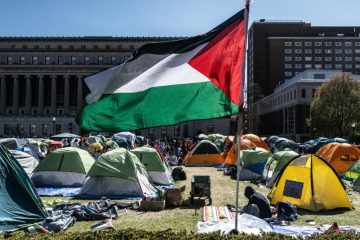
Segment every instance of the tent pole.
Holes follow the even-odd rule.
[[[236,202],[235,206],[236,210],[235,223],[235,232],[238,232],[238,227],[239,205],[239,190],[240,166],[240,156],[241,140],[243,120],[243,110],[244,104],[240,105],[239,106],[239,112],[237,120],[237,147],[238,149],[237,154],[238,152],[236,164],[237,169],[236,178]],[[244,53],[242,67],[241,72],[242,70],[242,86],[240,90],[243,91],[239,93],[240,99],[241,100],[243,100],[243,93],[244,89],[243,89],[245,81],[246,51],[247,44],[248,28],[249,10],[250,0],[246,0],[245,7],[245,14],[244,18],[245,22],[245,26]],[[243,101],[238,102],[243,104]]]

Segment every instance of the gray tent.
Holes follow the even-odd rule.
[[[39,163],[39,161],[29,154],[26,153],[21,151],[14,150],[10,150],[11,153],[20,164],[23,169],[24,169],[28,176],[31,176],[34,170]]]

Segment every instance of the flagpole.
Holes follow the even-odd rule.
[[[240,103],[242,103],[242,106],[239,106],[239,111],[237,121],[237,144],[238,152],[236,164],[237,169],[236,180],[236,204],[235,228],[235,232],[238,233],[238,229],[239,203],[239,194],[240,162],[240,154],[242,129],[243,115],[243,110],[244,104],[241,100]],[[244,99],[243,96],[243,90],[245,79],[245,74],[246,48],[247,44],[248,26],[249,10],[250,0],[246,0],[245,7],[245,18],[244,16],[245,24],[245,30],[244,51],[245,53],[243,57],[242,67],[241,72],[242,70],[242,86],[240,89],[240,99]]]

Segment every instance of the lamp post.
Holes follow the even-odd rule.
[[[73,127],[72,122],[68,122],[70,123],[68,125],[69,133],[72,133],[72,125]]]
[[[356,125],[357,124],[353,123],[351,124],[352,130],[352,136],[354,139],[355,134],[354,133]]]
[[[52,118],[53,126],[53,134],[54,136],[56,132],[55,125],[56,121],[56,117],[55,116]]]

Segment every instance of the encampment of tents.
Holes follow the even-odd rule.
[[[149,176],[144,166],[136,156],[136,155],[124,148],[120,148],[105,153],[100,156],[93,165],[87,175],[86,180],[80,192],[81,195],[104,196],[140,197],[152,196],[156,196],[156,190],[149,180]]]
[[[202,140],[195,146],[193,150],[186,154],[183,164],[186,166],[213,166],[220,165],[224,163],[224,158],[221,153],[220,151],[215,144],[207,140]]]
[[[31,176],[34,170],[39,163],[39,161],[29,154],[26,153],[21,151],[14,150],[10,150],[10,152],[19,163],[24,170],[27,174],[29,176]]]
[[[342,174],[346,172],[351,165],[353,165],[356,161],[360,159],[360,149],[355,146],[352,145],[347,143],[328,143],[319,149],[316,154],[318,156],[330,163],[330,164],[335,170],[338,174]]]
[[[38,196],[30,179],[20,165],[8,151],[0,144],[0,232],[13,230],[31,225],[44,220],[47,215],[41,200]]]
[[[335,171],[326,161],[315,155],[304,155],[293,159],[286,165],[284,167],[279,174],[270,193],[271,204],[276,204],[279,202],[289,202],[300,208],[316,212],[323,210],[329,210],[339,208],[352,208],[352,205],[347,194],[346,189],[340,178],[337,175]]]
[[[6,138],[4,139],[0,139],[0,144],[1,144],[5,147],[10,150],[16,150],[20,151],[25,152],[31,155],[37,159],[39,159],[39,157],[38,153],[33,151],[28,142],[29,141],[25,139],[15,138]]]
[[[173,183],[173,181],[171,177],[171,173],[167,167],[165,163],[161,158],[159,154],[156,149],[146,146],[142,146],[144,147],[139,147],[132,150],[130,151],[133,153],[137,156],[140,161],[145,167],[149,175],[151,182],[158,185],[169,185]]]
[[[291,151],[280,151],[273,154],[269,161],[265,165],[263,177],[266,182],[266,187],[271,188],[273,187],[274,182],[282,168],[290,161],[296,157],[300,155],[299,154],[295,152],[290,150]]]
[[[87,173],[95,161],[93,157],[86,151],[78,148],[70,147],[66,147],[54,151],[47,155],[39,164],[36,168],[31,178],[35,185],[39,187],[81,187],[85,179]]]

